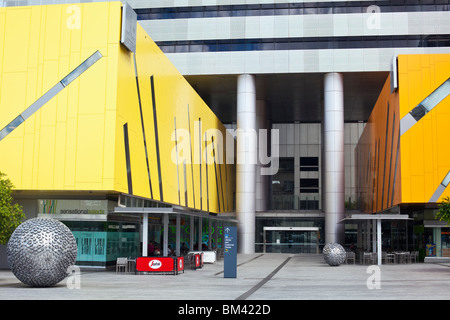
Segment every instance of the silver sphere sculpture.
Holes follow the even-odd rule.
[[[47,287],[55,285],[64,279],[68,274],[68,267],[75,265],[77,254],[77,247],[76,240],[69,228],[59,221],[51,218],[34,218],[25,221],[15,229],[7,245],[7,257],[8,263],[14,275],[23,283],[35,287]]]
[[[329,243],[325,245],[323,249],[324,259],[330,266],[338,266],[344,262],[345,262],[346,258],[346,252],[345,250],[340,244],[336,243]]]

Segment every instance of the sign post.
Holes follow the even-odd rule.
[[[224,227],[224,237],[225,235],[224,244],[224,278],[236,278],[237,272],[237,227]]]

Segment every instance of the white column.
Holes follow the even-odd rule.
[[[212,220],[210,217],[208,220],[208,250],[212,250]]]
[[[198,245],[197,249],[198,251],[202,251],[202,228],[203,230],[202,221],[202,217],[199,217],[198,226]]]
[[[180,256],[180,247],[181,229],[181,218],[179,214],[177,214],[176,217],[176,249],[175,247],[176,256]]]
[[[237,92],[237,128],[236,132],[237,140],[236,186],[236,213],[238,221],[238,249],[240,253],[255,253],[255,217],[256,195],[256,174],[257,143],[256,134],[256,90],[254,75],[238,75]]]
[[[214,249],[217,250],[218,248],[218,239],[219,229],[218,231],[219,224],[217,220],[214,220]]]
[[[373,253],[377,252],[377,241],[376,224],[376,220],[372,220],[372,251]]]
[[[363,229],[363,224],[361,222],[357,222],[357,249],[360,249],[364,247],[363,244],[363,232],[362,227]]]
[[[189,245],[190,251],[194,251],[195,250],[194,246],[195,232],[195,218],[194,216],[190,216],[190,243]]]
[[[143,216],[142,236],[142,256],[144,256],[144,257],[148,255],[148,213],[144,213]]]
[[[378,253],[377,251],[378,257],[378,265],[381,265],[382,263],[382,236],[381,223],[381,219],[378,219],[377,222],[377,245]]]
[[[326,73],[324,79],[324,108],[323,123],[324,145],[323,149],[324,165],[324,182],[323,186],[324,198],[323,208],[325,213],[325,243],[336,242],[343,244],[344,238],[344,225],[337,223],[344,218],[344,132],[344,117],[343,84],[343,76],[339,73]]]
[[[167,213],[163,213],[163,228],[164,226],[163,235],[163,256],[167,256],[168,254],[168,236],[169,218],[169,214]]]

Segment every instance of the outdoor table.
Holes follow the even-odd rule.
[[[395,252],[396,260],[397,263],[404,263],[405,261],[406,253],[404,252]]]
[[[396,264],[396,255],[393,253],[387,253],[386,256],[386,263],[387,261],[387,264],[390,259],[391,257],[392,259],[394,264],[395,262]]]

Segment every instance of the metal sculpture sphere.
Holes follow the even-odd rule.
[[[52,286],[63,280],[67,275],[67,268],[75,264],[77,255],[77,246],[75,238],[69,228],[62,223],[54,219],[48,218],[33,218],[22,223],[13,233],[7,245],[7,255],[8,263],[14,275],[23,283],[35,287],[45,287]]]
[[[323,249],[324,259],[330,266],[338,266],[344,262],[345,262],[346,258],[346,254],[345,250],[340,244],[336,243],[329,243],[325,245]]]

